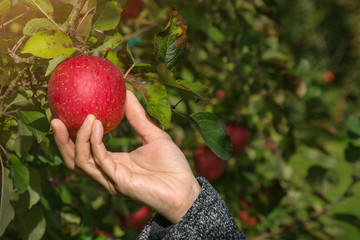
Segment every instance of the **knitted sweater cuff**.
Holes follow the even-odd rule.
[[[195,202],[177,224],[173,225],[163,217],[157,214],[149,224],[147,225],[137,239],[150,239],[154,240],[161,239],[238,239],[243,240],[247,238],[244,235],[238,228],[225,203],[213,187],[205,178],[199,177],[197,179],[201,186],[202,190]]]

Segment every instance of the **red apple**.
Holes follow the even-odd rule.
[[[142,11],[145,7],[145,2],[144,4],[143,0],[130,0],[130,1],[125,9],[122,11],[121,16],[122,19],[126,19],[137,18]]]
[[[259,221],[259,219],[258,218],[249,216],[248,212],[247,211],[239,210],[238,209],[237,215],[239,219],[247,225],[252,226],[256,225]]]
[[[335,80],[335,76],[333,72],[329,70],[328,70],[324,72],[323,75],[323,79],[326,83],[330,83],[334,81]]]
[[[245,199],[241,199],[240,204],[240,208],[237,213],[237,215],[240,220],[246,224],[250,226],[256,225],[259,221],[259,219],[255,217],[251,217],[248,212],[247,210],[249,210],[257,207],[256,206],[254,203],[251,203],[249,202]]]
[[[226,92],[222,89],[218,89],[215,94],[217,100],[218,99],[219,101],[226,97]]]
[[[101,240],[102,238],[103,240],[105,236],[105,240],[106,239],[114,240],[115,239],[111,234],[101,230],[97,228],[94,230],[93,231],[93,235],[98,236],[102,236]]]
[[[125,216],[118,214],[117,215],[120,220],[122,227],[124,230],[131,229],[136,231],[139,232],[146,226],[151,219],[152,217],[152,212],[148,207],[144,206],[142,206],[138,211],[131,213],[127,216]]]
[[[104,133],[107,133],[114,129],[121,121],[124,115],[124,107],[126,95],[126,89],[123,77],[119,69],[112,63],[104,58],[92,56],[79,56],[68,59],[57,66],[51,75],[48,86],[48,97],[50,109],[54,118],[60,119],[66,126],[71,136],[75,137],[84,120],[88,114],[92,114],[101,121],[104,127]]]
[[[233,147],[233,156],[235,156],[243,152],[248,145],[250,140],[250,134],[248,130],[244,127],[238,124],[234,123],[227,123],[226,126],[231,138],[231,143]]]
[[[196,170],[199,175],[204,177],[208,180],[210,181],[214,181],[220,179],[224,172],[226,164],[226,162],[222,160],[213,153],[209,147],[205,146],[196,149],[194,153],[194,164]]]

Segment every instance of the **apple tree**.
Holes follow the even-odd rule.
[[[355,26],[358,21],[360,4],[354,0],[325,0],[326,4],[310,0],[297,1],[269,0],[248,1],[242,0],[181,0],[0,0],[0,157],[1,171],[0,238],[8,239],[134,239],[153,214],[150,209],[128,199],[112,197],[91,179],[76,174],[66,169],[56,147],[50,125],[52,117],[47,96],[48,80],[56,66],[74,56],[87,55],[100,56],[109,60],[123,71],[127,88],[135,93],[155,123],[168,132],[187,157],[196,175],[206,176],[224,199],[239,226],[250,239],[359,239],[360,208],[358,202],[360,194],[360,132],[358,76],[360,31]],[[143,143],[125,120],[115,130],[104,136],[104,142],[110,151],[131,151]]]

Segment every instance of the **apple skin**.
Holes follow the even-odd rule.
[[[335,75],[332,71],[328,70],[323,73],[323,78],[324,82],[329,83],[333,82],[335,79]]]
[[[242,199],[240,203],[241,206],[239,210],[238,208],[237,214],[238,218],[247,225],[249,226],[253,226],[257,224],[259,221],[260,220],[256,217],[251,217],[248,212],[248,210],[254,209],[257,206],[253,203],[250,203],[244,199]]]
[[[226,97],[226,92],[222,89],[218,89],[215,94],[216,98],[216,99],[220,101]]]
[[[125,9],[122,11],[121,16],[122,19],[133,19],[138,17],[139,15],[143,10],[146,7],[144,2],[142,1],[144,0],[130,0],[130,1]]]
[[[193,156],[194,160],[194,166],[197,173],[201,176],[205,177],[208,181],[213,181],[217,180],[221,178],[225,170],[226,164],[226,162],[222,160],[212,152],[210,148],[206,146],[203,146],[196,149]]]
[[[249,143],[250,139],[250,134],[248,130],[244,127],[238,124],[234,123],[228,123],[225,125],[230,135],[231,139],[231,143],[233,147],[233,156],[239,155],[241,153],[245,150]]]
[[[258,218],[253,217],[249,216],[248,212],[243,210],[238,209],[240,210],[237,211],[237,215],[239,219],[247,225],[252,226],[256,225],[259,221]]]
[[[130,213],[128,216],[124,216],[118,213],[117,214],[118,217],[121,223],[121,225],[124,230],[128,230],[129,229],[134,230],[138,232],[141,232],[142,230],[148,223],[151,219],[153,214],[151,210],[147,207],[146,206],[142,206],[138,211]]]
[[[51,75],[48,86],[48,94],[49,106],[54,118],[58,118],[64,123],[68,130],[71,137],[75,137],[84,120],[88,114],[93,114],[97,119],[101,121],[104,127],[104,133],[108,133],[112,130],[120,123],[124,116],[126,93],[126,89],[122,73],[115,65],[108,60],[100,57],[90,56],[79,56],[68,59],[57,66]]]

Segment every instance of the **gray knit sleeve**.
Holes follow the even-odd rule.
[[[162,239],[164,240],[173,239],[233,239],[246,240],[245,235],[239,230],[224,201],[217,192],[205,178],[200,177],[198,180],[202,188],[202,190],[195,202],[183,217],[178,224],[172,225],[164,218],[157,214],[152,221],[145,227],[138,237],[139,240],[151,239],[153,240]]]

